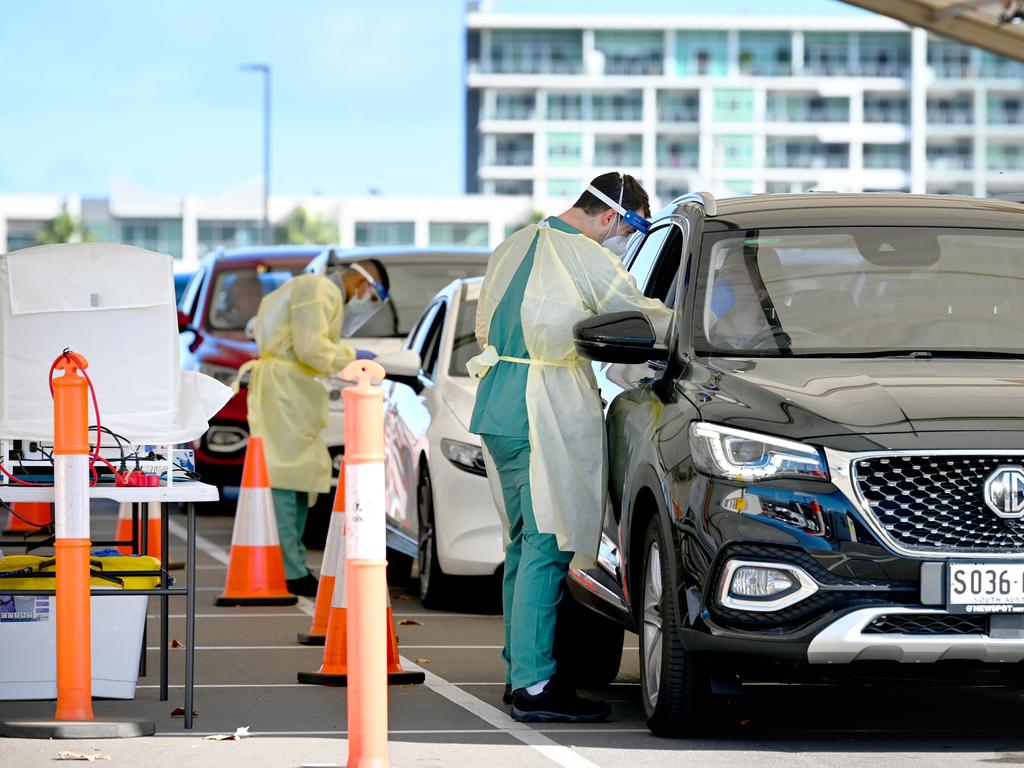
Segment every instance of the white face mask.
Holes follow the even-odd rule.
[[[342,337],[349,337],[360,329],[377,311],[383,303],[372,301],[372,294],[368,291],[364,297],[354,296],[345,304],[343,325],[341,333]]]
[[[625,255],[628,245],[629,237],[624,235],[618,235],[607,238],[602,241],[602,245],[621,259]]]

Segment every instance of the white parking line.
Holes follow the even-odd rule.
[[[601,767],[575,752],[569,747],[563,746],[528,725],[513,720],[509,714],[490,705],[402,656],[401,661],[406,670],[423,672],[425,679],[425,686],[429,689],[536,751],[564,768],[599,768]],[[228,564],[230,558],[222,549],[205,537],[196,533],[196,548],[220,562]],[[299,598],[298,608],[312,617],[315,603],[306,598]],[[171,531],[180,538],[184,539],[186,535],[185,527],[173,521],[168,521]],[[325,732],[331,734],[338,732]]]
[[[304,613],[255,613],[246,612],[242,613],[213,613],[205,614],[197,613],[195,619],[241,618],[294,618],[309,619],[308,615]],[[168,619],[182,619],[186,618],[186,614],[169,614]],[[159,619],[161,614],[147,614],[147,619]]]
[[[563,734],[568,733],[650,733],[647,728],[592,728],[584,726],[579,726],[572,728],[544,728],[530,729],[535,733]],[[311,730],[309,731],[258,731],[249,733],[250,738],[266,737],[347,736],[347,730]],[[388,730],[389,736],[412,735],[432,735],[436,734],[451,735],[494,734],[501,729],[450,729],[448,730]],[[175,731],[173,732],[156,732],[155,737],[199,737],[216,734],[221,732]]]
[[[322,646],[303,645],[296,643],[288,645],[252,645],[196,646],[195,651],[246,650],[289,650],[317,648],[323,653]],[[501,650],[503,646],[495,645],[404,645],[400,648],[408,650]],[[147,646],[148,651],[158,651],[160,646]]]

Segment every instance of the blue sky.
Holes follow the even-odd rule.
[[[273,67],[272,192],[284,194],[353,194],[375,189],[388,194],[454,194],[463,191],[463,0],[179,0],[170,3],[127,0],[39,0],[4,3],[0,74],[0,193],[74,193],[105,197],[111,177],[119,176],[166,194],[214,194],[261,175],[261,77],[237,70],[241,62],[267,62]],[[814,14],[854,14],[862,12],[834,0],[631,0],[495,0],[493,10],[508,12]]]

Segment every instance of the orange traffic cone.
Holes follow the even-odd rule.
[[[330,546],[330,535],[336,520],[338,525],[336,570],[333,576],[328,576],[325,569],[321,574],[321,586],[318,592],[313,628],[307,637],[311,637],[316,630],[324,581],[329,578],[333,581],[324,646],[325,650],[321,667],[316,672],[299,672],[297,676],[298,682],[303,683],[346,687],[348,679],[347,629],[344,510],[338,511],[344,500],[344,469],[343,465],[329,531],[327,548]],[[421,684],[426,680],[423,672],[407,672],[401,666],[389,595],[387,601],[387,672],[389,685]],[[325,548],[325,564],[327,561],[327,552]],[[300,635],[300,643],[304,636]]]
[[[225,589],[214,603],[219,606],[258,605],[294,605],[298,598],[288,592],[285,579],[284,566],[261,438],[252,435],[247,448],[233,531],[231,552]]]
[[[316,646],[325,646],[335,582],[339,566],[343,568],[344,550],[344,497],[345,493],[344,476],[344,466],[342,466],[332,509],[322,564],[311,629],[306,633],[298,633],[298,642],[305,645]]]
[[[6,533],[35,533],[52,524],[53,520],[51,503],[45,502],[20,502],[11,505],[11,509],[8,518]]]

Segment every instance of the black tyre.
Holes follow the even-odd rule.
[[[558,675],[569,681],[575,686],[585,688],[596,688],[608,685],[616,678],[620,666],[624,636],[623,626],[599,614],[576,601],[567,590],[559,604],[554,649]]]
[[[419,576],[419,593],[422,604],[427,608],[436,609],[444,607],[447,598],[446,594],[448,578],[442,570],[438,559],[435,529],[435,521],[432,485],[428,468],[424,465],[421,469],[420,479],[417,488],[417,504],[419,524],[419,543],[418,554]]]
[[[655,736],[674,737],[692,736],[701,733],[708,723],[711,692],[710,674],[706,660],[687,651],[680,641],[680,619],[674,601],[677,590],[672,578],[667,558],[672,556],[672,545],[666,542],[658,518],[650,520],[645,538],[642,576],[640,583],[639,645],[641,696],[646,723]]]
[[[387,582],[389,587],[404,587],[408,585],[411,578],[412,566],[415,558],[392,549],[388,548],[386,553],[387,563],[386,574]]]

